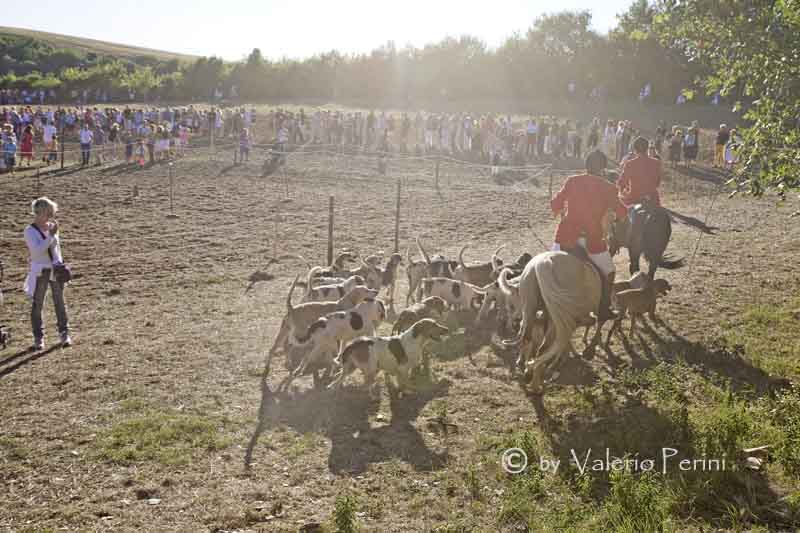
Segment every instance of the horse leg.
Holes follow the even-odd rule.
[[[641,252],[638,248],[634,247],[629,249],[629,260],[630,262],[629,271],[632,276],[640,270],[640,258]]]
[[[545,372],[548,366],[553,363],[569,348],[570,340],[569,336],[560,334],[551,325],[545,339],[539,349],[536,358],[526,374],[530,376],[530,384],[531,392],[535,394],[542,394],[543,391]],[[543,349],[547,343],[550,347]],[[552,340],[549,344],[547,340]]]

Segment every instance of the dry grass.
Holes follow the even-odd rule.
[[[643,531],[666,515],[674,531],[765,527],[788,531],[797,526],[798,482],[783,465],[794,461],[789,450],[749,487],[722,479],[743,500],[731,511],[727,492],[710,493],[710,478],[660,480],[575,474],[508,476],[499,468],[500,451],[513,444],[535,457],[591,448],[646,453],[664,445],[711,443],[757,445],[784,435],[778,427],[758,429],[781,378],[798,379],[791,335],[748,345],[766,330],[794,327],[798,279],[792,262],[798,251],[798,228],[787,224],[788,206],[776,208],[767,201],[718,198],[705,227],[707,211],[721,177],[706,168],[669,173],[664,202],[677,213],[670,251],[691,258],[701,228],[706,230],[690,269],[662,273],[675,288],[659,309],[660,322],[649,324],[632,338],[617,337],[594,361],[567,359],[541,399],[529,396],[507,368],[513,355],[467,327],[435,347],[430,375],[419,375],[420,393],[398,399],[382,386],[379,400],[370,399],[356,374],[338,396],[312,390],[304,379],[285,397],[266,393],[259,379],[264,357],[279,326],[287,287],[303,265],[285,258],[267,269],[272,276],[244,295],[249,276],[277,255],[296,254],[324,263],[328,195],[336,197],[336,249],[348,246],[365,253],[391,249],[396,178],[402,181],[401,253],[419,234],[429,250],[455,255],[462,243],[471,242],[470,258],[488,257],[498,243],[507,243],[507,259],[542,249],[533,233],[549,242],[554,225],[547,206],[547,175],[534,187],[493,181],[484,171],[443,164],[440,195],[432,187],[432,165],[391,160],[387,177],[378,176],[374,163],[319,155],[293,160],[275,176],[263,177],[257,161],[230,169],[228,153],[218,160],[188,159],[176,164],[178,219],[168,219],[168,175],[164,165],[133,172],[111,166],[45,177],[41,191],[60,202],[65,255],[79,275],[67,292],[76,346],[33,356],[21,352],[28,346],[27,302],[19,291],[8,292],[2,318],[15,332],[14,344],[0,355],[4,411],[0,458],[0,529],[142,531],[254,530],[295,531],[304,523],[321,522],[332,531],[337,507],[366,531],[609,531]],[[12,179],[1,176],[0,238],[21,236],[36,181],[25,173]],[[0,251],[6,264],[6,289],[21,287],[26,256],[23,242],[1,240]],[[268,381],[273,386],[285,375],[279,358]],[[647,504],[654,514],[636,518],[636,509]],[[725,347],[722,338],[746,347],[738,352]],[[47,307],[47,326],[53,328],[52,308]],[[398,295],[406,296],[403,273]],[[287,198],[283,177],[292,184]],[[688,505],[687,493],[701,503]]]

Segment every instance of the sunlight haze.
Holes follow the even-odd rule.
[[[302,58],[334,49],[344,53],[364,53],[378,47],[391,40],[400,48],[408,44],[420,47],[446,37],[467,34],[479,37],[490,46],[497,46],[516,31],[524,32],[538,16],[556,11],[589,9],[593,14],[592,27],[603,34],[616,24],[616,15],[625,11],[631,2],[618,0],[601,3],[570,0],[559,2],[512,0],[488,3],[446,1],[438,2],[411,0],[400,2],[370,2],[359,0],[288,2],[233,0],[226,2],[203,0],[184,2],[144,0],[88,1],[80,4],[51,0],[39,0],[33,9],[14,9],[4,13],[3,25],[76,36],[194,55],[215,55],[228,60],[240,60],[257,46],[267,58]]]

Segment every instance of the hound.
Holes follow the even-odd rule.
[[[608,346],[612,335],[615,331],[620,329],[621,322],[626,311],[630,313],[631,321],[630,336],[634,331],[637,318],[647,313],[651,320],[655,320],[655,311],[657,299],[666,295],[671,290],[671,286],[666,279],[657,279],[647,283],[645,287],[638,289],[631,289],[618,292],[616,295],[617,306],[620,311],[619,318],[614,322],[605,342]]]
[[[431,296],[437,296],[443,299],[457,310],[472,309],[479,309],[486,293],[479,287],[460,281],[447,278],[426,278],[422,280],[421,286],[423,293],[426,297]]]
[[[442,255],[438,254],[431,259],[424,250],[418,237],[416,241],[419,250],[425,261],[416,262],[411,258],[410,251],[410,247],[407,251],[407,258],[408,264],[406,268],[408,279],[408,291],[406,301],[406,306],[413,300],[418,302],[421,298],[420,282],[423,278],[436,277],[440,277],[453,278],[452,272],[457,266],[457,262],[447,261]]]
[[[504,324],[508,331],[512,331],[514,322],[521,319],[521,306],[519,292],[518,279],[513,282],[508,278],[513,274],[511,269],[506,267],[501,270],[496,281],[483,289],[486,293],[480,311],[476,320],[476,324],[485,317],[488,312],[490,304],[494,301],[498,314],[498,324]]]
[[[340,299],[349,292],[356,286],[365,284],[365,279],[357,275],[353,275],[347,278],[344,282],[335,284],[313,287],[312,281],[316,272],[320,271],[322,267],[314,267],[308,273],[306,292],[303,297],[302,302],[316,301],[325,302],[336,301]]]
[[[432,296],[405,309],[398,315],[392,330],[392,336],[401,333],[420,320],[427,318],[441,318],[447,310],[448,306],[447,302],[441,298],[436,296]]]
[[[328,267],[321,267],[315,272],[315,277],[339,277],[337,273],[346,272],[346,263],[351,263],[358,260],[358,254],[349,250],[345,250],[340,253]],[[303,261],[310,270],[312,266],[304,257],[297,255],[292,255],[289,257],[294,257]]]
[[[465,244],[461,249],[458,255],[458,265],[453,274],[453,278],[465,282],[482,287],[490,284],[496,280],[498,270],[502,265],[502,261],[497,255],[506,245],[502,245],[495,250],[490,261],[473,263],[468,265],[463,262],[463,253],[467,247]]]
[[[349,311],[340,311],[328,314],[311,324],[306,335],[302,338],[298,338],[298,347],[303,348],[306,353],[298,365],[281,384],[280,388],[285,390],[295,378],[303,374],[310,369],[314,369],[314,380],[316,384],[319,380],[316,371],[320,368],[326,369],[326,374],[330,373],[335,357],[339,351],[339,344],[344,343],[360,336],[374,336],[375,327],[387,317],[384,304],[379,300],[367,298]]]
[[[531,254],[524,252],[517,258],[515,262],[510,264],[504,265],[498,265],[498,268],[496,269],[495,276],[499,276],[500,270],[506,268],[510,270],[509,278],[515,278],[521,275],[525,267],[532,258]]]
[[[385,268],[381,269],[381,288],[387,288],[388,299],[393,305],[394,299],[394,292],[397,275],[397,268],[401,265],[403,260],[400,254],[395,253],[390,256]]]
[[[422,319],[400,335],[388,337],[372,337],[360,338],[352,342],[345,347],[338,359],[342,369],[328,388],[340,387],[346,377],[359,367],[363,372],[366,386],[371,389],[374,384],[377,373],[381,370],[396,377],[400,389],[413,389],[410,380],[412,370],[418,366],[423,358],[423,348],[428,340],[438,340],[450,330],[431,319]]]
[[[290,342],[298,333],[302,335],[306,333],[309,327],[313,322],[330,313],[351,309],[367,298],[375,298],[378,292],[362,285],[355,287],[336,302],[308,302],[293,306],[292,301],[292,294],[298,281],[299,275],[294,279],[286,298],[286,314],[282,321],[277,337],[269,353],[270,358],[280,347],[285,350]]]

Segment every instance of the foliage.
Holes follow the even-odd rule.
[[[336,533],[355,533],[358,529],[356,515],[356,501],[353,496],[345,495],[336,498],[333,520],[336,528]]]
[[[745,117],[750,124],[742,131],[743,145],[739,153],[740,163],[737,184],[740,189],[758,196],[771,189],[783,197],[791,190],[800,188],[800,136],[798,118],[800,111],[800,0],[755,0],[748,2],[705,0],[658,0],[656,4],[655,28],[661,40],[667,47],[681,51],[689,61],[704,65],[705,73],[699,80],[708,91],[719,91],[722,96],[732,96],[740,100],[736,107],[747,107]]]

